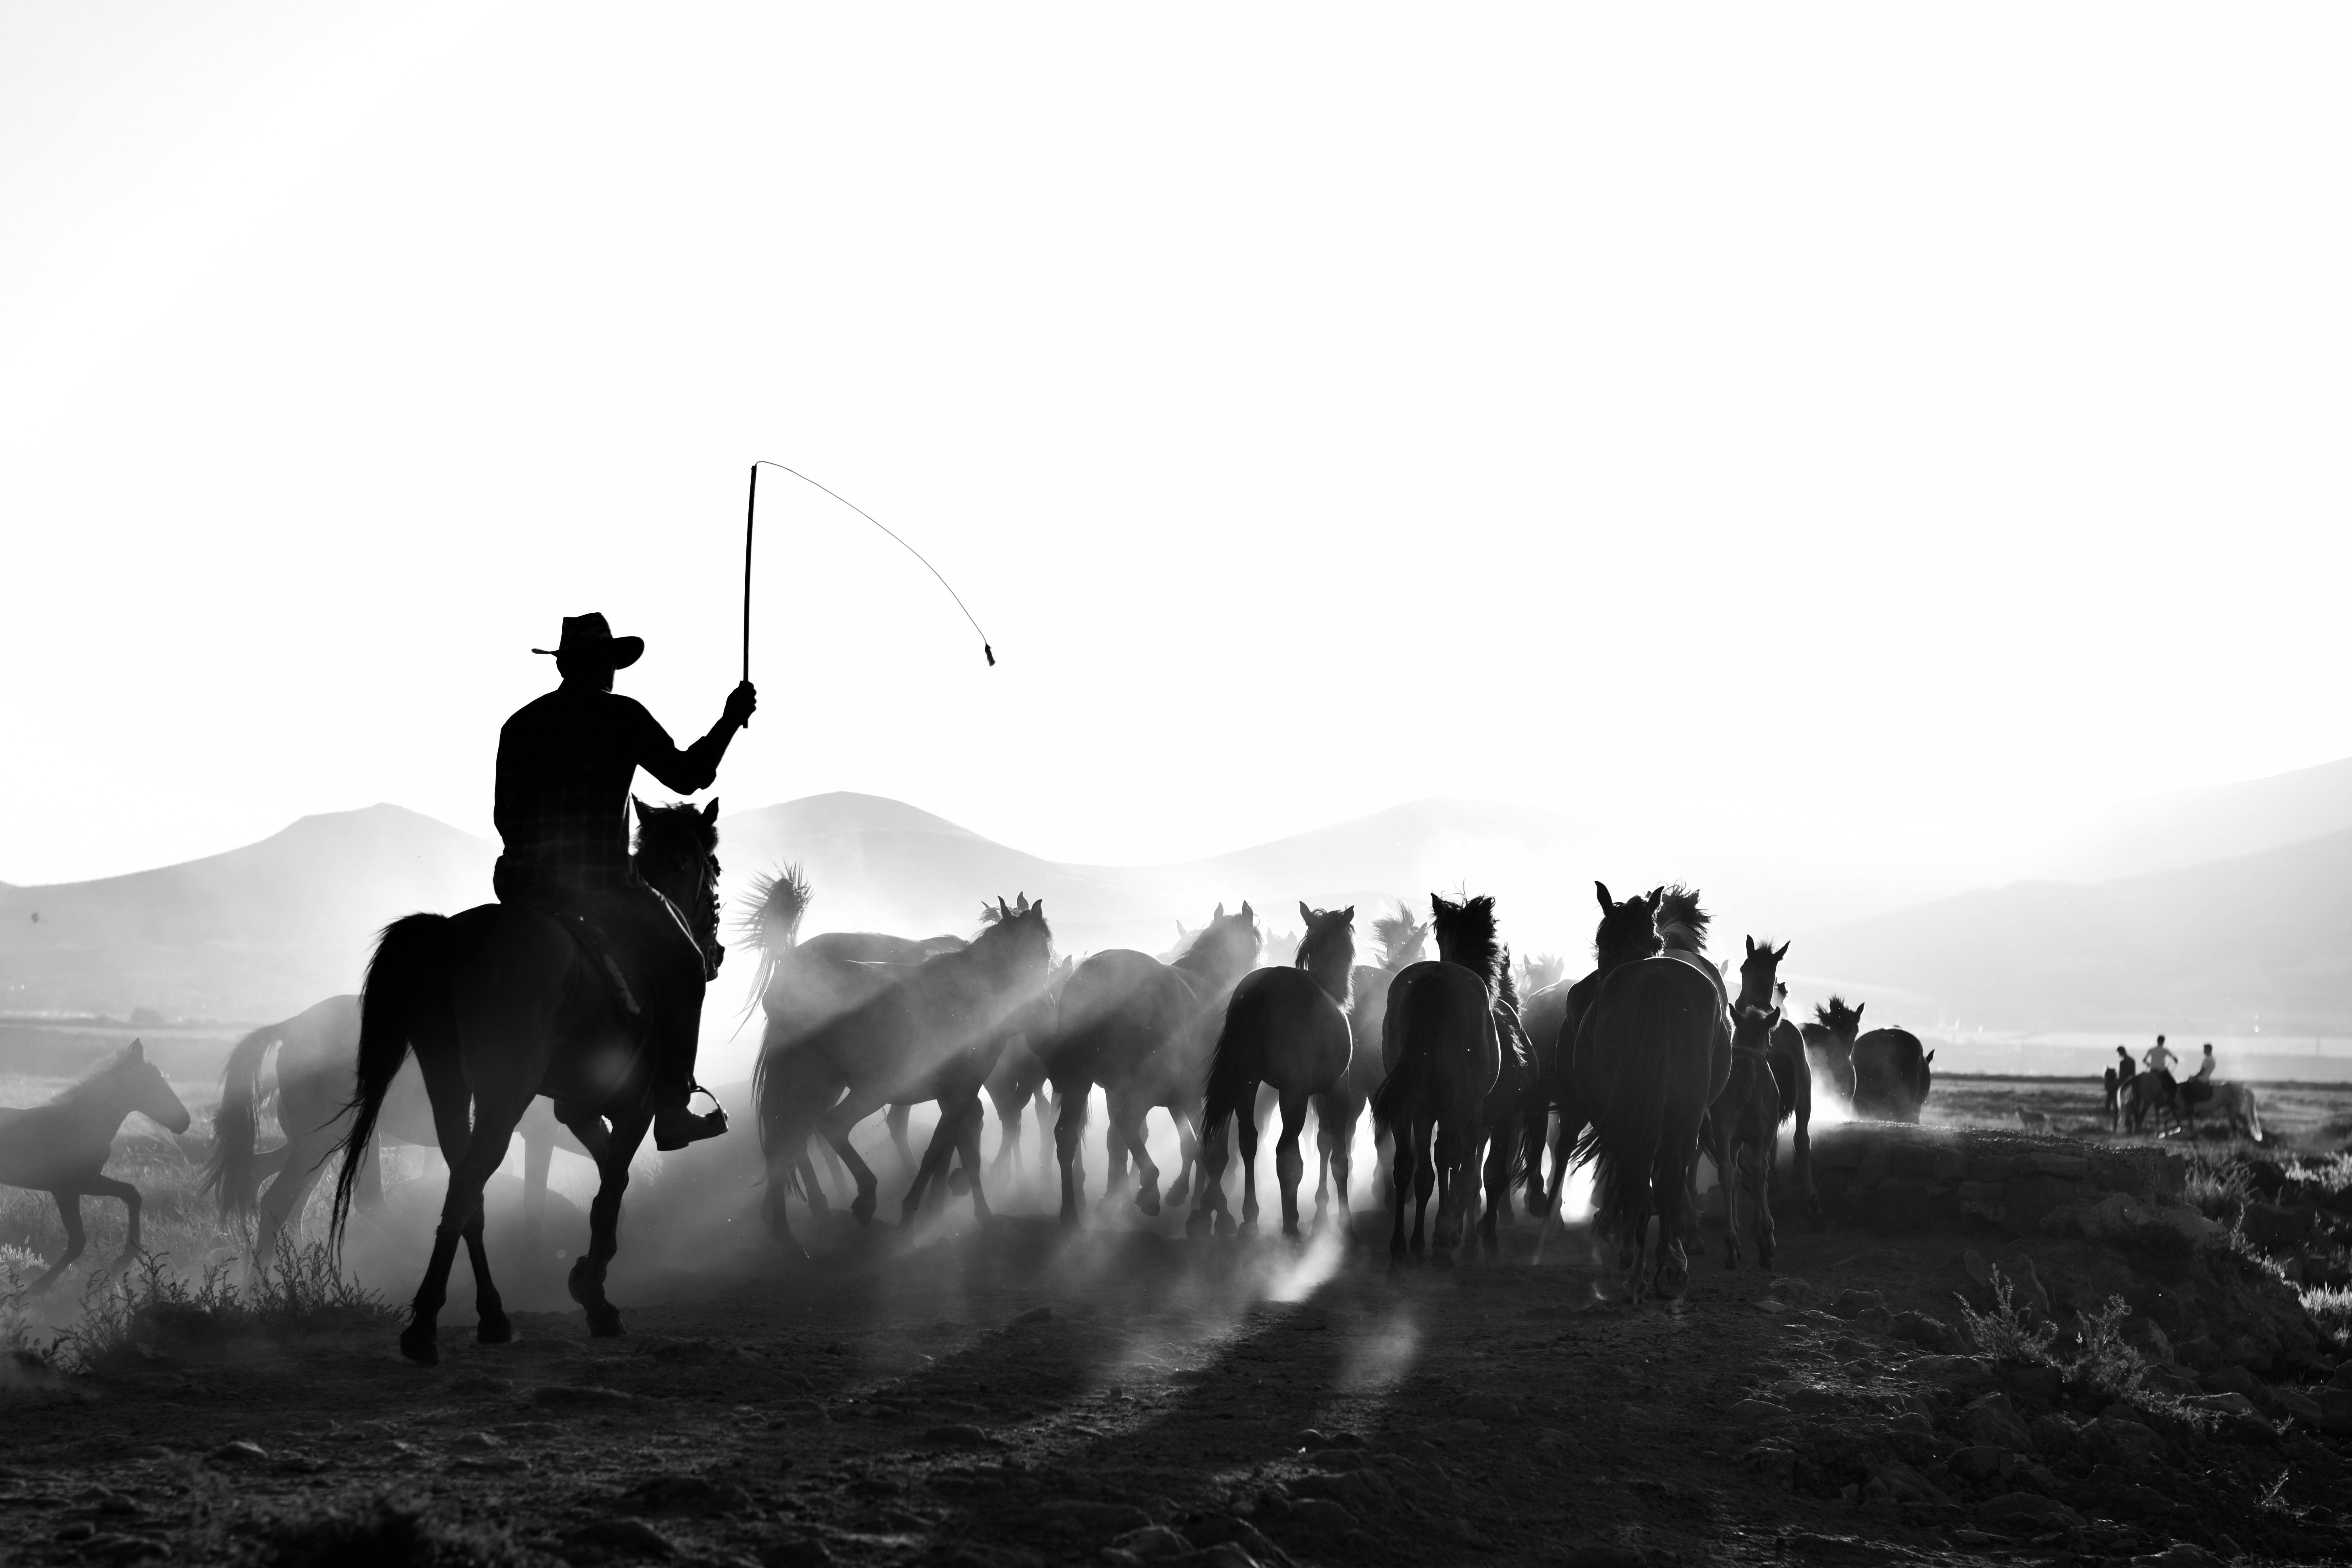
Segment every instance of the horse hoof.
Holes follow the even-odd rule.
[[[598,1307],[591,1307],[586,1314],[591,1337],[599,1338],[620,1337],[624,1332],[621,1313],[608,1304]]]
[[[434,1330],[412,1327],[400,1334],[399,1344],[402,1355],[415,1363],[426,1366],[437,1365],[440,1360]]]
[[[860,1226],[870,1225],[877,1205],[874,1199],[868,1196],[861,1196],[853,1203],[851,1211],[854,1219]]]
[[[478,1324],[477,1338],[478,1344],[505,1344],[512,1342],[514,1335],[510,1321],[501,1312],[494,1316],[483,1318]]]
[[[1215,1217],[1215,1233],[1219,1237],[1230,1238],[1235,1236],[1238,1228],[1231,1214],[1220,1212]]]
[[[968,1194],[971,1187],[970,1176],[960,1168],[949,1175],[947,1185],[951,1195],[961,1196]]]
[[[1188,1238],[1200,1239],[1211,1232],[1213,1216],[1210,1211],[1196,1209],[1187,1215],[1185,1226],[1185,1232]]]
[[[1170,1186],[1165,1195],[1165,1201],[1171,1205],[1182,1205],[1190,1194],[1189,1179],[1181,1175]]]
[[[1136,1200],[1136,1206],[1144,1215],[1156,1217],[1161,1211],[1161,1200],[1156,1187],[1147,1186],[1139,1191]]]
[[[1074,1230],[1079,1227],[1080,1215],[1073,1206],[1065,1205],[1059,1215],[1059,1223],[1065,1230]]]

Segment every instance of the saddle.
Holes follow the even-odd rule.
[[[534,907],[556,921],[572,938],[592,967],[607,980],[615,1005],[625,1017],[635,1018],[642,1016],[643,1010],[620,963],[614,942],[608,932],[587,916],[575,910],[540,903]]]

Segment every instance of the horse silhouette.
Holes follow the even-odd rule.
[[[1376,1124],[1386,1128],[1394,1142],[1391,1272],[1425,1256],[1437,1268],[1451,1268],[1472,1197],[1484,1131],[1484,1108],[1501,1074],[1503,1049],[1495,1017],[1497,975],[1505,961],[1496,938],[1493,899],[1483,895],[1457,903],[1433,895],[1433,924],[1441,958],[1410,964],[1391,980],[1383,1027],[1384,1079],[1370,1102]],[[1438,1220],[1425,1241],[1423,1229],[1433,1187],[1439,1197]],[[1415,1213],[1409,1244],[1404,1222],[1409,1190]]]
[[[1200,1237],[1214,1222],[1221,1234],[1234,1230],[1222,1185],[1228,1121],[1235,1121],[1243,1175],[1243,1230],[1255,1229],[1258,1215],[1255,1163],[1257,1142],[1257,1094],[1261,1082],[1276,1091],[1284,1124],[1275,1154],[1286,1237],[1298,1237],[1297,1187],[1305,1171],[1298,1145],[1310,1100],[1327,1126],[1335,1124],[1353,1048],[1348,1016],[1354,953],[1353,909],[1315,910],[1302,901],[1298,909],[1306,927],[1290,966],[1259,968],[1241,980],[1227,1004],[1207,1077],[1200,1135],[1202,1152],[1197,1205],[1187,1220],[1187,1234]],[[1342,1236],[1349,1236],[1349,1150],[1342,1143],[1330,1157]]]
[[[1654,923],[1660,893],[1638,894],[1623,901],[1614,900],[1604,882],[1593,884],[1601,914],[1594,938],[1595,969],[1571,984],[1556,985],[1527,1001],[1522,1024],[1532,1037],[1552,1043],[1543,1058],[1548,1072],[1538,1088],[1549,1115],[1530,1115],[1528,1163],[1540,1169],[1542,1150],[1536,1144],[1555,1120],[1550,1173],[1539,1205],[1530,1185],[1530,1208],[1544,1215],[1547,1232],[1559,1216],[1560,1199],[1574,1148],[1591,1120],[1576,1078],[1575,1047],[1581,1022],[1605,978],[1622,965],[1654,955],[1662,946]]]
[[[1062,993],[1057,1030],[1041,1056],[1062,1108],[1055,1127],[1056,1153],[1062,1174],[1061,1224],[1077,1225],[1084,1174],[1080,1147],[1092,1087],[1101,1085],[1108,1103],[1106,1203],[1116,1195],[1130,1152],[1140,1175],[1135,1203],[1142,1214],[1154,1216],[1160,1211],[1160,1173],[1145,1147],[1145,1119],[1154,1106],[1169,1110],[1189,1159],[1198,1142],[1192,1124],[1222,1008],[1236,984],[1255,965],[1261,940],[1253,909],[1246,902],[1231,917],[1220,903],[1208,924],[1171,963],[1125,948],[1097,952],[1079,963]]]
[[[1783,1102],[1773,1059],[1773,1037],[1781,1021],[1775,994],[1777,967],[1787,948],[1759,947],[1750,938],[1741,967],[1741,989],[1733,1005],[1730,1071],[1724,1087],[1708,1109],[1702,1129],[1702,1145],[1717,1170],[1726,1215],[1726,1268],[1738,1268],[1741,1256],[1738,1226],[1741,1190],[1752,1182],[1754,1191],[1758,1257],[1764,1268],[1771,1268],[1776,1247],[1776,1232],[1769,1205],[1769,1188]]]
[[[1815,1071],[1824,1077],[1832,1092],[1853,1107],[1856,1091],[1853,1047],[1861,1029],[1861,1017],[1865,1005],[1850,1005],[1835,994],[1815,1007],[1815,1021],[1801,1026],[1808,1058]]]
[[[1772,1001],[1779,1015],[1771,1028],[1768,1053],[1779,1100],[1780,1124],[1792,1127],[1792,1179],[1807,1215],[1818,1215],[1821,1201],[1812,1173],[1810,1142],[1810,1118],[1812,1097],[1812,1070],[1801,1027],[1786,1015],[1787,984],[1775,981]],[[1778,1181],[1776,1166],[1770,1179]]]
[[[79,1258],[88,1245],[79,1206],[83,1195],[118,1198],[127,1205],[125,1249],[113,1267],[120,1267],[139,1253],[142,1199],[134,1184],[104,1176],[103,1167],[122,1121],[134,1111],[144,1115],[174,1134],[186,1132],[192,1118],[136,1038],[106,1063],[41,1106],[0,1109],[0,1184],[50,1193],[59,1210],[68,1244],[64,1252],[26,1290],[28,1297],[43,1294]]]
[[[1348,1014],[1352,1043],[1350,1063],[1333,1103],[1333,1114],[1327,1116],[1318,1110],[1318,1184],[1316,1197],[1318,1218],[1327,1205],[1328,1175],[1335,1152],[1343,1148],[1350,1151],[1361,1114],[1384,1076],[1381,1044],[1390,985],[1396,973],[1423,959],[1430,927],[1427,921],[1416,921],[1401,903],[1397,914],[1375,919],[1372,929],[1381,952],[1378,964],[1356,966],[1351,973]],[[1386,1131],[1376,1127],[1374,1141],[1376,1169],[1373,1185],[1385,1200],[1389,1193],[1389,1168],[1382,1156]]]
[[[438,1229],[399,1348],[413,1361],[437,1363],[437,1321],[457,1243],[465,1242],[476,1283],[478,1340],[501,1343],[513,1337],[483,1248],[482,1194],[534,1097],[544,1094],[597,1163],[601,1184],[590,1208],[591,1241],[570,1272],[569,1292],[584,1309],[592,1335],[618,1335],[622,1319],[604,1291],[631,1159],[652,1123],[651,1054],[605,971],[559,919],[526,905],[494,903],[451,915],[413,914],[387,926],[371,959],[362,1001],[362,1029],[352,1124],[341,1142],[332,1232],[339,1241],[381,1111],[396,1073],[413,1050],[421,1067],[449,1178]],[[705,954],[718,952],[716,800],[702,811],[685,804],[654,809],[638,801],[637,874],[672,902]]]
[[[1881,1028],[1864,1033],[1853,1041],[1852,1051],[1854,1079],[1853,1105],[1858,1117],[1916,1123],[1931,1089],[1933,1050],[1924,1050],[1917,1036],[1899,1028]]]

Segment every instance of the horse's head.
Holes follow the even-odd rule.
[[[813,895],[809,883],[798,866],[787,864],[774,872],[755,878],[738,926],[751,945],[768,955],[788,952],[797,944],[798,932]]]
[[[1567,961],[1560,955],[1538,952],[1521,959],[1519,964],[1519,988],[1524,993],[1529,994],[1557,984],[1565,978]]]
[[[1432,923],[1441,959],[1473,970],[1486,980],[1491,994],[1496,984],[1501,952],[1496,935],[1493,896],[1482,895],[1466,898],[1458,902],[1432,894]]]
[[[1601,916],[1596,930],[1594,947],[1597,966],[1602,970],[1656,954],[1663,946],[1656,929],[1656,913],[1661,894],[1655,891],[1614,902],[1605,884],[1596,880],[1595,888]]]
[[[156,1066],[144,1056],[142,1040],[135,1039],[119,1056],[68,1094],[74,1098],[93,1098],[123,1110],[142,1113],[175,1135],[188,1131],[192,1115]]]
[[[1298,910],[1306,927],[1294,959],[1294,966],[1306,971],[1344,1008],[1349,1005],[1355,955],[1354,906],[1328,910],[1314,910],[1302,900]]]
[[[983,926],[978,936],[965,951],[1018,989],[1032,990],[1044,986],[1052,968],[1052,933],[1044,915],[1042,900],[1033,902],[1022,894],[1016,906],[1008,904],[1000,897],[993,908],[983,904]]]
[[[1777,967],[1790,947],[1786,942],[1776,950],[1768,943],[1760,948],[1751,937],[1746,939],[1746,956],[1740,966],[1741,983],[1734,1010],[1740,1016],[1770,1013],[1778,1022],[1778,998],[1783,989],[1778,986]]]
[[[632,797],[640,832],[633,863],[639,876],[676,904],[713,963],[723,952],[718,941],[719,863],[716,854],[719,804],[715,798],[700,809],[687,802],[656,807]]]
[[[1256,964],[1263,940],[1252,906],[1244,900],[1238,912],[1228,916],[1223,904],[1217,905],[1210,921],[1175,963],[1181,968],[1208,979],[1217,990],[1232,985]]]

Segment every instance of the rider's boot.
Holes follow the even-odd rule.
[[[723,1109],[716,1106],[708,1113],[695,1113],[688,1106],[691,1091],[656,1105],[653,1131],[656,1149],[665,1152],[678,1150],[694,1142],[719,1136],[727,1131],[727,1119]]]

